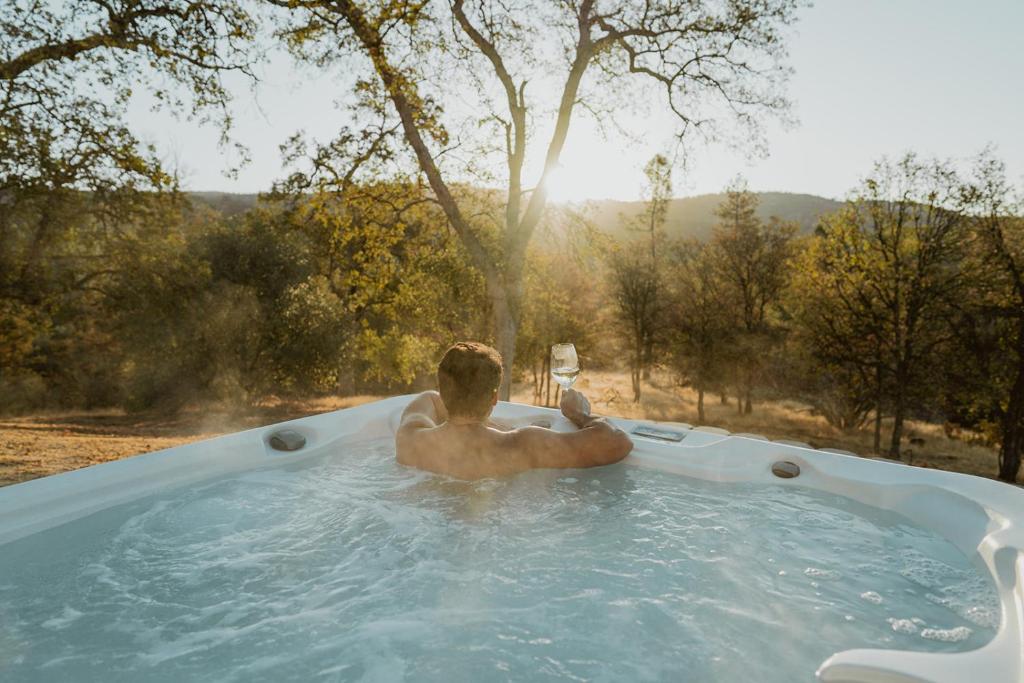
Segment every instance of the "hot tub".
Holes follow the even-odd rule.
[[[390,439],[407,396],[121,460],[0,489],[0,680],[591,680],[794,681],[918,681],[1023,682],[1024,491],[981,478],[915,468],[709,429],[615,420],[634,435],[636,447],[625,463],[591,470],[546,470],[498,481],[455,482],[395,465]],[[571,429],[556,411],[500,402],[494,417],[513,426],[546,421],[556,429]],[[272,437],[284,428],[304,436],[306,445],[288,453],[270,447]]]

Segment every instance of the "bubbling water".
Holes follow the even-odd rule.
[[[862,646],[948,652],[976,648],[991,638],[999,617],[998,600],[986,577],[949,543],[899,517],[834,496],[794,487],[718,484],[622,465],[570,472],[536,471],[505,480],[461,484],[395,465],[390,444],[375,442],[298,469],[253,472],[136,502],[0,547],[0,680],[123,680],[546,680],[810,681],[819,663],[835,651]]]

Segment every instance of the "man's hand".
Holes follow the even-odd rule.
[[[590,410],[591,408],[589,402],[584,395],[577,391],[572,389],[567,389],[562,393],[560,403],[560,408],[563,415],[577,426],[581,428],[591,421]]]

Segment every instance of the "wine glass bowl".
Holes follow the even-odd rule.
[[[572,343],[561,343],[551,346],[551,359],[550,366],[552,378],[565,390],[569,389],[575,382],[580,372],[577,351]]]

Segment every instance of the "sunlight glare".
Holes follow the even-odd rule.
[[[560,163],[549,172],[544,182],[551,202],[560,203],[581,202],[593,197],[594,189],[589,177],[585,174],[570,171]]]

